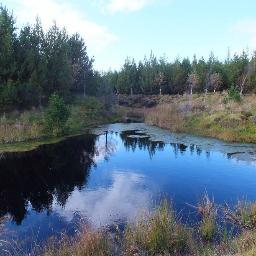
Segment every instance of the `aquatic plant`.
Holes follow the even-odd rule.
[[[96,231],[90,231],[85,229],[77,236],[71,239],[64,235],[60,240],[56,242],[55,240],[50,241],[41,254],[44,256],[66,256],[70,255],[81,256],[104,256],[113,255],[112,252],[113,252],[112,243],[109,241],[110,237],[105,235],[104,232]]]
[[[211,241],[213,240],[217,230],[216,222],[216,218],[217,212],[214,201],[214,199],[210,199],[207,193],[205,193],[202,197],[200,201],[197,206],[195,206],[199,215],[201,219],[199,225],[199,230],[200,234],[205,241]]]
[[[125,246],[125,250],[127,254],[132,255],[134,251],[142,252],[146,252],[151,255],[160,254],[171,254],[185,252],[189,250],[190,246],[189,242],[192,240],[191,234],[189,229],[182,225],[167,201],[164,201],[151,215],[142,217],[134,224],[128,225],[125,231],[124,242]]]
[[[240,199],[237,204],[235,208],[233,210],[226,204],[224,208],[224,212],[227,220],[243,229],[254,230],[256,229],[256,202],[241,201]]]

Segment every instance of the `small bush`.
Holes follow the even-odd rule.
[[[84,98],[77,98],[75,104],[76,102],[76,105],[80,106],[88,110],[95,111],[102,110],[103,108],[103,103],[96,98],[94,97],[86,97]]]
[[[236,87],[232,85],[228,91],[228,95],[224,98],[224,103],[226,103],[230,100],[236,101],[239,102],[241,101],[241,96],[239,92]]]
[[[56,136],[61,135],[64,133],[66,123],[69,117],[70,113],[67,106],[65,105],[64,101],[60,96],[55,93],[50,96],[49,100],[49,104],[45,112],[45,127],[46,131],[52,135]]]

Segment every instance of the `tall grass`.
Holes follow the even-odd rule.
[[[53,240],[50,242],[48,244],[41,253],[39,252],[42,256],[69,256],[73,255],[78,256],[103,256],[112,255],[113,250],[112,245],[110,241],[110,237],[106,236],[103,232],[95,231],[82,231],[79,236],[71,239],[65,236],[61,240],[57,242]]]
[[[131,223],[128,223],[123,231],[111,233],[104,230],[94,230],[84,229],[79,234],[72,238],[64,236],[59,240],[51,239],[45,247],[32,253],[31,255],[56,256],[76,255],[83,256],[123,255],[127,256],[140,255],[151,256],[149,255],[204,256],[232,256],[250,256],[255,255],[256,249],[256,234],[254,225],[246,225],[246,229],[244,229],[244,221],[238,221],[234,218],[230,219],[228,215],[232,215],[237,216],[247,222],[249,216],[250,220],[249,223],[254,223],[254,207],[255,203],[246,203],[246,207],[242,206],[240,201],[233,210],[229,206],[227,214],[219,214],[223,218],[219,224],[217,224],[217,211],[227,211],[226,206],[218,206],[206,193],[197,205],[193,206],[197,211],[200,216],[199,222],[191,226],[181,221],[178,214],[174,211],[172,206],[165,201],[157,208],[153,212],[143,214]],[[231,230],[230,223],[240,231],[234,234]],[[218,230],[218,238],[217,235],[217,225],[223,225]],[[226,235],[226,239],[222,238]]]
[[[209,94],[193,95],[193,97],[187,95],[181,96],[162,96],[159,100],[159,104],[155,107],[141,109],[144,113],[146,123],[167,129],[173,132],[184,132],[198,135],[214,137],[228,141],[251,142],[256,142],[256,95],[247,95],[243,97],[241,101],[225,100],[226,94]]]
[[[16,111],[9,113],[5,113],[0,116],[0,144],[8,144],[22,142],[32,140],[36,140],[53,136],[44,129],[45,124],[44,115],[44,110],[41,111],[34,108],[33,110],[21,112]],[[70,116],[67,122],[66,134],[72,134],[84,131],[89,127],[104,123],[114,122],[122,118],[114,112],[110,112],[106,110],[103,103],[96,98],[92,97],[88,97],[75,100],[74,103],[68,106],[70,110]]]
[[[169,254],[184,253],[189,251],[191,247],[192,236],[190,231],[183,225],[179,221],[172,208],[168,205],[167,201],[163,201],[165,202],[153,213],[149,216],[145,216],[140,219],[133,225],[128,225],[125,231],[125,236],[124,244],[125,252],[129,255],[133,255],[135,251],[139,253],[144,253],[152,255],[160,254],[167,255]]]
[[[28,140],[37,139],[41,137],[42,135],[42,113],[37,111],[27,111],[22,113],[16,112],[11,113],[7,114],[3,114],[0,119],[0,143],[7,143],[22,142]]]

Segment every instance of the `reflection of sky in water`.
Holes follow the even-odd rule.
[[[136,135],[127,135],[125,141],[121,141],[120,134],[112,133],[108,133],[107,142],[104,134],[99,137],[96,143],[96,157],[94,157],[96,165],[92,170],[86,187],[82,192],[77,190],[72,193],[64,209],[56,208],[57,212],[68,220],[72,218],[72,211],[78,211],[96,226],[108,224],[115,220],[122,219],[132,220],[143,209],[147,209],[152,206],[152,201],[158,200],[159,196],[165,196],[173,199],[178,211],[186,207],[186,203],[195,203],[205,191],[214,196],[217,202],[234,201],[238,198],[245,195],[251,199],[255,199],[256,171],[254,167],[248,163],[235,158],[228,159],[224,152],[209,152],[196,145],[187,146],[173,143],[164,145],[158,144],[153,148],[147,136],[139,133]],[[143,143],[133,144],[134,140],[142,138]]]
[[[99,136],[96,142],[95,151],[96,151],[93,157],[94,162],[97,163],[101,162],[101,161],[109,159],[109,157],[115,153],[119,149],[119,145],[118,141],[114,135],[110,133],[106,135]]]
[[[67,159],[63,167],[62,151],[58,157],[61,161],[55,166],[59,172],[54,183],[53,188],[62,192],[61,188],[69,187],[72,189],[65,189],[67,200],[61,205],[56,196],[48,212],[43,208],[41,212],[33,210],[28,200],[28,212],[20,227],[10,221],[4,226],[11,232],[17,231],[19,237],[23,237],[35,230],[40,230],[38,236],[42,240],[64,229],[72,233],[77,216],[81,217],[94,226],[109,225],[114,221],[133,221],[142,210],[151,208],[154,202],[158,200],[161,195],[172,199],[177,210],[187,209],[186,203],[195,204],[206,189],[209,195],[214,195],[216,203],[233,202],[245,195],[249,200],[256,200],[256,169],[253,163],[255,156],[250,153],[256,151],[255,145],[229,144],[215,140],[185,135],[176,135],[157,128],[139,124],[125,125],[116,124],[116,125],[105,126],[95,131],[100,136],[96,139],[95,150],[93,156],[94,165],[86,168],[83,162],[78,165],[68,165],[69,160],[75,162],[80,161],[79,150],[70,156],[66,151]],[[126,129],[133,130],[138,128],[142,130],[136,134],[124,133]],[[107,140],[104,130],[114,131],[108,133]],[[62,167],[65,172],[65,178],[61,180],[60,176],[64,173]],[[236,152],[245,152],[244,157]],[[76,178],[67,175],[73,172]],[[38,190],[27,191],[32,194]],[[68,182],[70,177],[74,182]],[[49,154],[53,154],[50,149]],[[176,143],[180,141],[184,143]]]
[[[196,145],[205,151],[212,152],[217,152],[225,154],[231,156],[229,157],[240,161],[244,161],[251,164],[256,165],[256,144],[231,143],[211,138],[206,137],[202,137],[188,134],[178,133],[172,133],[167,130],[152,126],[141,123],[120,124],[116,124],[104,125],[93,130],[93,133],[98,134],[103,134],[103,132],[107,130],[120,133],[124,131],[131,130],[139,130],[143,131],[146,135],[150,137],[151,141],[161,141],[167,144],[172,143],[176,143],[186,145]]]
[[[72,220],[74,211],[79,213],[83,216],[87,218],[90,223],[97,226],[110,224],[114,221],[119,219],[131,221],[135,218],[137,213],[144,209],[148,209],[150,200],[148,191],[144,189],[144,176],[129,172],[119,172],[115,171],[112,175],[112,184],[108,187],[99,187],[94,190],[86,189],[82,191],[75,190],[70,196],[66,204],[64,209],[56,205],[52,209],[68,221]]]

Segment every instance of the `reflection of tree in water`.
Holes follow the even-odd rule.
[[[127,150],[130,150],[135,151],[136,149],[137,148],[141,150],[147,150],[152,158],[156,151],[162,150],[164,149],[166,144],[163,142],[150,140],[150,136],[147,135],[147,134],[137,130],[132,130],[134,131],[125,131],[120,134],[120,136],[124,145]],[[200,146],[192,144],[188,146],[183,144],[177,143],[170,143],[170,145],[173,149],[173,151],[176,158],[180,153],[180,155],[184,155],[184,153],[188,151],[192,156],[195,152],[199,157],[203,152],[203,151]],[[210,152],[206,151],[204,151],[207,158],[210,158]]]
[[[104,135],[99,136],[96,143],[95,153],[94,158],[94,160],[97,164],[97,161],[104,159],[106,161],[108,161],[111,155],[113,155],[114,151],[115,153],[117,149],[117,141],[113,140],[112,136],[110,135],[113,135],[113,132],[110,132],[106,131]]]
[[[60,205],[64,206],[70,194],[75,188],[82,189],[88,178],[90,168],[93,162],[92,157],[94,154],[95,136],[89,134],[88,136],[72,138],[55,145],[48,145],[42,146],[32,152],[20,153],[6,153],[0,163],[0,217],[9,214],[17,224],[21,223],[27,212],[27,208],[30,202],[33,209],[39,212],[45,210],[50,212],[54,198]]]
[[[137,130],[133,131],[125,131],[120,134],[120,136],[124,145],[127,150],[130,150],[135,151],[136,149],[137,148],[141,150],[147,150],[149,153],[150,157],[154,157],[152,156],[157,152],[155,151],[163,150],[165,146],[166,145],[162,142],[158,141],[151,141],[149,136],[139,131],[135,131]]]
[[[170,144],[173,149],[175,157],[177,157],[179,153],[183,155],[187,150],[188,146],[184,145],[185,144],[172,143]]]
[[[183,155],[186,151],[190,150],[189,151],[192,156],[195,152],[199,157],[202,154],[203,150],[197,145],[192,144],[189,146],[184,145],[184,144],[173,143],[169,144],[171,145],[174,151],[175,156],[176,158],[179,154]],[[205,150],[206,157],[209,158],[210,158],[210,152],[206,151]]]

